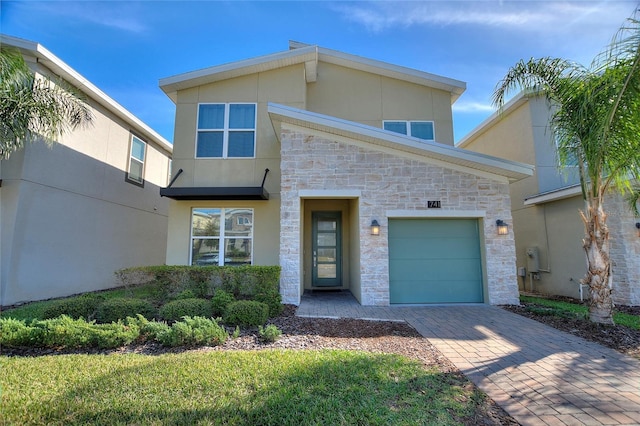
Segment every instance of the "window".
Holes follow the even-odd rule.
[[[197,127],[196,158],[236,158],[255,157],[256,104],[241,104],[199,104]]]
[[[191,265],[210,266],[239,265],[252,264],[252,237],[253,209],[239,208],[194,208],[192,212],[191,239]]]
[[[384,121],[383,124],[384,129],[390,131],[425,140],[434,141],[435,139],[434,124],[432,121]]]
[[[146,147],[146,143],[135,136],[132,136],[128,172],[126,175],[126,180],[132,183],[143,186],[144,182],[144,167]]]

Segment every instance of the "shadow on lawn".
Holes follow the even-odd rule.
[[[170,424],[174,425],[215,424],[286,425],[315,424],[450,424],[471,423],[482,394],[470,386],[461,375],[446,373],[432,373],[395,355],[383,354],[356,354],[339,351],[326,351],[313,354],[287,356],[284,362],[279,351],[268,351],[253,359],[241,354],[226,354],[224,362],[215,354],[197,354],[180,359],[175,356],[147,358],[137,366],[124,366],[94,378],[56,397],[40,421],[69,424]],[[253,362],[256,366],[246,367],[246,362]],[[243,365],[235,370],[232,365]]]

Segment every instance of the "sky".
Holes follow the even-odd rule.
[[[534,57],[562,57],[588,66],[596,55],[608,46],[616,32],[639,5],[637,1],[562,1],[548,0],[526,1],[489,0],[411,1],[157,1],[21,1],[1,0],[0,5],[0,33],[38,42],[171,142],[173,138],[175,106],[158,86],[160,79],[195,70],[287,50],[289,39],[464,81],[468,88],[453,106],[454,136],[457,142],[492,114],[491,96],[496,85],[517,61]]]

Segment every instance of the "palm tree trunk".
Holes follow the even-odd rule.
[[[583,240],[583,247],[586,253],[588,272],[581,282],[588,285],[590,294],[589,316],[591,321],[603,324],[614,324],[612,315],[613,311],[611,266],[609,254],[609,232],[606,224],[607,216],[602,207],[602,196],[592,198],[587,201],[586,214],[580,211],[585,227],[586,234]]]

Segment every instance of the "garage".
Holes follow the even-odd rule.
[[[389,256],[390,300],[391,304],[471,303],[480,303],[484,302],[483,291],[483,279],[479,232],[479,221],[475,219],[407,219],[389,219]]]

